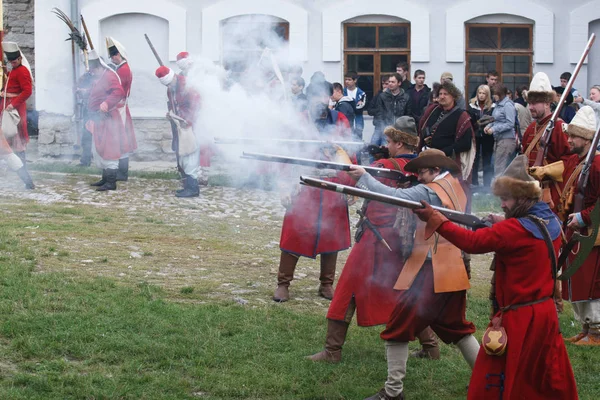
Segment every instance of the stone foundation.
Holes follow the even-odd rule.
[[[43,157],[66,158],[77,158],[81,151],[76,147],[77,141],[75,124],[69,116],[45,113],[40,113],[39,117],[38,156]],[[133,122],[139,149],[131,156],[131,160],[144,161],[160,160],[165,161],[175,161],[175,156],[171,148],[172,131],[169,122],[164,118],[134,118]]]

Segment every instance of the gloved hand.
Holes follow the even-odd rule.
[[[541,181],[545,179],[549,179],[558,182],[563,182],[564,165],[563,161],[558,161],[544,166],[530,167],[528,171],[530,175],[539,181]]]
[[[417,216],[420,220],[426,222],[425,235],[425,239],[429,239],[442,224],[448,220],[445,216],[438,211],[433,209],[426,201],[422,200],[421,199],[421,203],[425,208],[412,210]]]

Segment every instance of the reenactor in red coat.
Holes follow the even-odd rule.
[[[341,352],[351,320],[356,313],[358,326],[372,326],[386,324],[397,302],[398,292],[393,289],[393,285],[401,271],[406,257],[410,254],[414,229],[414,216],[411,211],[382,203],[365,201],[361,213],[361,220],[352,250],[345,264],[327,314],[328,323],[324,350],[308,358],[314,361],[340,362]],[[414,119],[408,116],[404,116],[397,119],[394,125],[383,130],[387,140],[390,158],[377,160],[371,166],[401,171],[416,181],[416,176],[404,170],[405,165],[414,158],[419,139]],[[431,358],[439,358],[439,349],[434,337],[432,346],[424,344],[425,350]],[[409,186],[410,182],[400,182],[392,179],[378,178],[380,182],[391,187]]]
[[[4,149],[0,150],[0,155],[10,160],[9,165],[10,169],[16,171],[25,184],[27,189],[34,189],[34,185],[26,168],[26,147],[29,140],[27,125],[27,110],[26,101],[31,96],[33,88],[33,80],[31,70],[28,62],[21,52],[17,43],[11,42],[2,42],[3,49],[7,59],[10,63],[12,67],[8,74],[5,86],[0,94],[0,116],[4,117],[5,111],[9,112],[13,110],[17,111],[20,118],[17,128],[17,134],[9,139],[2,135],[0,147],[9,147]],[[14,158],[15,154],[20,160],[18,163]]]
[[[482,339],[482,346],[477,356],[468,389],[468,400],[493,399],[553,399],[576,400],[578,396],[576,384],[568,355],[561,335],[558,317],[553,301],[554,284],[557,253],[561,245],[561,234],[560,223],[548,205],[541,198],[541,190],[538,182],[527,173],[528,164],[526,156],[522,155],[517,157],[493,184],[493,193],[500,198],[505,216],[490,216],[492,227],[471,231],[448,221],[442,214],[427,205],[425,209],[415,211],[421,219],[427,223],[428,232],[436,232],[446,240],[468,253],[479,254],[494,252],[493,307],[493,316],[488,328]]]
[[[403,385],[408,357],[408,342],[412,341],[429,326],[443,342],[456,344],[468,363],[472,368],[480,345],[473,336],[476,327],[466,319],[466,291],[470,286],[461,250],[446,240],[437,236],[423,223],[417,222],[412,250],[405,262],[394,286],[398,292],[396,303],[381,337],[385,341],[388,366],[388,376],[384,389],[368,399],[404,399]],[[382,184],[359,167],[354,167],[349,174],[356,178],[360,177],[356,187],[413,201],[425,201],[454,210],[464,212],[467,205],[467,197],[457,176],[461,174],[461,167],[451,158],[447,157],[443,151],[436,149],[426,149],[404,166],[404,170],[417,174],[420,184],[411,188],[397,189]]]
[[[570,149],[573,154],[565,164],[565,171],[563,179],[564,189],[559,208],[559,216],[563,218],[566,228],[567,237],[570,238],[576,231],[586,236],[591,222],[590,215],[600,194],[600,157],[597,153],[592,160],[590,168],[588,181],[584,191],[583,205],[581,210],[574,210],[574,196],[578,189],[578,182],[589,151],[594,151],[591,147],[592,140],[596,131],[596,120],[593,108],[584,105],[577,113],[567,128],[568,142]],[[582,326],[582,331],[575,336],[566,340],[577,345],[600,345],[600,242],[596,238],[596,245],[577,272],[567,281],[563,282],[563,298],[572,302],[573,309],[576,317]],[[576,250],[569,255],[571,260],[575,258]]]
[[[289,285],[293,279],[296,266],[300,256],[314,258],[321,254],[321,266],[319,295],[330,300],[334,297],[333,287],[338,252],[350,247],[350,230],[347,201],[344,195],[324,190],[303,186],[291,195],[282,197],[282,203],[286,209],[280,241],[281,256],[277,281],[277,288],[272,299],[277,302],[289,301]],[[331,85],[325,82],[310,94],[309,117],[315,128],[315,133],[323,140],[348,140],[351,132],[349,122],[343,114],[328,108],[328,104],[332,91]],[[351,183],[352,179],[344,172],[326,179],[339,183]]]
[[[118,75],[92,50],[89,55],[89,62],[90,72],[95,75],[97,79],[90,91],[88,102],[88,119],[86,127],[93,137],[93,145],[94,159],[99,167],[103,170],[101,180],[90,185],[96,186],[98,191],[116,190],[117,176],[119,161],[126,152],[128,142],[122,117],[119,110],[119,105],[125,100],[125,94]]]
[[[533,167],[538,153],[541,149],[540,141],[552,116],[550,106],[556,97],[547,75],[543,71],[535,74],[527,94],[528,107],[534,120],[524,132],[522,143],[523,151],[528,160],[531,175],[542,182],[543,199],[555,213],[559,204],[564,182],[561,182],[564,169],[564,163],[570,156],[566,133],[563,130],[564,121],[558,117],[555,121],[550,144],[543,166]],[[555,302],[558,311],[562,313],[563,307],[560,284],[557,284]]]
[[[127,60],[126,48],[119,42],[111,37],[106,37],[107,50],[115,70],[120,79],[123,90],[125,94],[125,98],[118,104],[117,108],[125,126],[126,135],[122,144],[123,148],[123,154],[119,161],[117,177],[117,181],[128,181],[129,155],[137,149],[137,143],[132,119],[128,105],[128,101],[131,91],[133,76]]]
[[[194,130],[198,111],[200,106],[200,96],[195,90],[187,85],[185,76],[176,73],[166,66],[161,66],[154,73],[161,83],[167,87],[168,108],[167,119],[171,122],[172,132],[172,149],[176,155],[177,163],[184,187],[176,192],[176,197],[199,197],[199,186],[198,182],[200,166],[200,149],[196,134]]]

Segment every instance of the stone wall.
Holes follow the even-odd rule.
[[[2,0],[4,13],[4,40],[17,42],[30,64],[34,72],[35,68],[34,41],[34,0]]]
[[[81,153],[75,146],[76,142],[75,127],[71,117],[57,114],[40,113],[39,119],[38,156],[45,157],[72,158]],[[175,160],[174,154],[171,150],[171,140],[172,136],[170,124],[165,118],[139,118],[133,120],[139,149],[131,156],[131,160],[148,161],[156,160],[171,161]]]

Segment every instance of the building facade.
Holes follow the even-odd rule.
[[[397,61],[409,62],[411,73],[417,69],[426,70],[428,85],[438,80],[443,71],[451,72],[457,85],[468,93],[485,80],[485,72],[495,69],[509,88],[528,83],[535,72],[545,71],[558,86],[560,73],[573,70],[591,33],[600,34],[600,0],[575,0],[568,2],[557,0],[506,0],[501,2],[424,0],[331,0],[326,2],[310,0],[55,0],[36,0],[35,5],[35,46],[36,76],[35,105],[40,114],[40,151],[45,155],[60,155],[72,148],[74,134],[67,133],[73,111],[71,45],[59,39],[66,28],[50,11],[53,6],[68,12],[74,7],[85,17],[94,45],[105,55],[104,37],[116,37],[127,49],[134,82],[129,103],[141,144],[137,157],[147,158],[169,156],[170,131],[164,119],[166,108],[164,87],[153,76],[157,64],[144,39],[144,32],[149,35],[162,59],[173,66],[177,53],[184,50],[217,63],[227,64],[230,55],[245,50],[228,41],[228,30],[237,23],[247,23],[243,16],[270,16],[269,20],[259,20],[258,24],[268,24],[285,43],[289,59],[302,66],[306,80],[316,71],[323,71],[329,81],[342,81],[345,70],[355,70],[360,74],[359,85],[369,94],[377,91],[380,76],[394,71]],[[580,73],[574,87],[586,95],[590,86],[600,82],[600,38]]]

